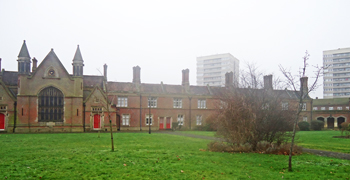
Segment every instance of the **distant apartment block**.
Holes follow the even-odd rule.
[[[197,58],[197,85],[203,86],[207,85],[214,86],[224,86],[225,84],[225,73],[228,72],[233,72],[233,82],[234,84],[238,84],[239,76],[239,60],[233,56],[229,53],[224,53],[226,54],[220,54],[198,57]]]
[[[329,50],[323,51],[323,64],[325,68],[324,71],[323,94],[323,98],[333,98],[350,97],[350,48],[340,48],[335,50]]]

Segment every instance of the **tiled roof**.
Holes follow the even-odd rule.
[[[2,79],[5,84],[9,86],[17,86],[18,78],[18,72],[6,71],[1,72],[3,73],[2,75]]]
[[[136,93],[137,91],[135,84],[127,82],[108,82],[107,85],[107,90],[110,92],[123,92]]]
[[[100,87],[101,89],[103,86],[103,78],[105,77],[101,76],[90,76],[84,75],[83,78],[83,83],[84,87],[95,87],[96,85]]]

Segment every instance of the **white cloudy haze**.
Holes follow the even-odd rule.
[[[350,47],[350,14],[349,10],[350,1],[246,1],[178,1],[151,0],[143,1],[58,1],[16,0],[10,1],[0,0],[0,58],[2,58],[2,68],[13,71],[17,70],[17,56],[23,41],[26,40],[31,58],[36,57],[40,63],[52,47],[70,74],[72,70],[72,60],[78,43],[84,60],[84,74],[99,75],[104,63],[108,64],[108,79],[111,81],[132,82],[132,67],[137,65],[141,66],[141,83],[154,83],[181,84],[181,69],[190,68],[190,84],[196,85],[196,57],[221,53],[230,53],[240,60],[240,69],[244,68],[244,62],[255,62],[264,73],[281,76],[278,66],[280,64],[297,72],[302,65],[302,57],[306,49],[311,54],[309,64],[316,65],[322,65],[322,50]],[[310,96],[322,97],[322,86]]]

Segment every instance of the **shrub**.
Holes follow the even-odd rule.
[[[319,120],[314,120],[312,121],[311,122],[311,129],[314,130],[322,130],[322,129],[324,126],[324,122]]]
[[[298,123],[298,126],[301,131],[309,131],[310,129],[309,128],[310,124],[309,123],[305,121],[302,121]]]

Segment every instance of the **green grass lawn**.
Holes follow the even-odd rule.
[[[334,138],[332,137],[335,136],[339,136],[341,135],[340,131],[299,131],[296,136],[298,145],[302,146],[306,148],[323,150],[339,152],[346,153],[350,153],[350,139]]]
[[[305,154],[293,157],[294,172],[286,172],[288,157],[280,155],[252,154],[237,154],[200,151],[200,149],[205,149],[210,141],[201,139],[166,134],[154,133],[150,135],[146,133],[114,133],[116,152],[110,152],[110,134],[102,133],[101,138],[97,138],[97,133],[72,133],[70,134],[0,134],[0,179],[41,179],[77,179],[204,179],[282,179],[337,179],[346,179],[350,177],[350,161]]]
[[[188,134],[193,134],[197,135],[206,136],[215,137],[216,131],[175,131],[178,132]]]
[[[326,130],[328,131],[301,131],[297,132],[296,136],[296,140],[297,144],[303,147],[311,149],[325,150],[330,151],[346,153],[350,153],[350,139],[334,138],[332,137],[335,136],[339,136],[341,135],[340,131]],[[198,135],[215,137],[215,132],[213,131],[176,131],[178,132],[190,134],[194,134]]]

